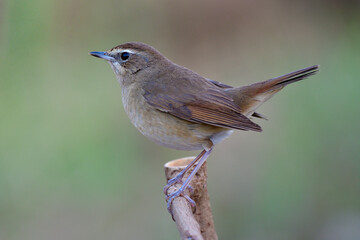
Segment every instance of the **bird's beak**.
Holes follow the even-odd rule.
[[[96,57],[109,61],[115,61],[115,58],[114,58],[110,56],[105,52],[90,52],[89,54],[95,57]]]

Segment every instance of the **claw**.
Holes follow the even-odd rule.
[[[190,204],[193,210],[193,213],[195,213],[196,209],[196,205],[195,201],[190,198],[189,196],[184,193],[184,189],[182,188],[180,188],[180,189],[173,193],[169,196],[166,198],[167,202],[167,208],[168,212],[172,215],[172,217],[175,222],[172,211],[171,210],[171,206],[174,199],[181,196],[185,198]]]
[[[182,184],[182,179],[183,175],[179,174],[177,176],[169,180],[167,184],[164,186],[163,190],[165,195],[167,195],[167,192],[170,187],[178,183]]]
[[[170,214],[173,215],[171,210],[171,206],[173,201],[176,197],[179,197],[181,193],[180,194],[178,190],[177,192],[176,192],[170,196],[168,197],[167,198],[167,209]]]
[[[180,189],[174,192],[169,195],[166,195],[165,200],[167,201],[176,193],[183,188],[181,187]],[[193,195],[194,194],[194,190],[192,186],[190,185],[189,185],[185,188],[188,189],[189,189],[190,195]],[[181,194],[178,196],[188,196],[185,194]]]
[[[196,205],[195,201],[191,199],[188,195],[184,194],[183,197],[187,199],[191,206],[193,210],[193,213],[197,212],[196,211]]]

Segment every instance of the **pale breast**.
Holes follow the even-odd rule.
[[[155,109],[147,103],[142,94],[138,89],[135,84],[122,89],[122,98],[125,111],[132,123],[144,136],[161,145],[180,150],[197,150],[202,149],[209,144],[210,139],[215,144],[221,141],[232,133],[231,130],[199,123],[194,123],[183,120],[161,111]]]

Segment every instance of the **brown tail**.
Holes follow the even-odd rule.
[[[315,74],[319,69],[319,65],[316,65],[309,67],[293,72],[284,75],[258,83],[254,84],[255,85],[260,84],[263,86],[257,89],[261,92],[264,92],[276,90],[280,87],[280,89],[289,84],[305,79],[305,78]]]
[[[276,93],[284,87],[289,84],[299,81],[308,77],[315,74],[319,69],[319,65],[315,65],[310,67],[309,67],[293,72],[274,78],[261,82],[250,85],[237,88],[231,88],[225,90],[232,96],[234,100],[243,110],[243,115],[249,116],[253,114],[256,117],[262,114],[255,113],[255,110],[263,103],[272,97]]]

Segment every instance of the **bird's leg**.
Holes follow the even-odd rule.
[[[183,183],[182,180],[184,175],[199,159],[204,155],[206,151],[204,149],[200,154],[185,167],[178,175],[168,181],[167,185],[164,186],[163,190],[165,195],[167,195],[168,188],[178,183]]]
[[[169,212],[172,216],[171,207],[172,201],[177,197],[181,196],[185,197],[194,208],[196,207],[195,202],[188,196],[184,193],[188,186],[189,186],[190,182],[194,176],[198,171],[204,163],[210,154],[213,148],[213,146],[207,150],[204,150],[203,152],[199,154],[200,158],[198,162],[198,163],[194,169],[186,179],[185,181],[179,189],[175,192],[171,194],[166,198],[167,202],[167,208]],[[190,162],[189,166],[191,164]]]

